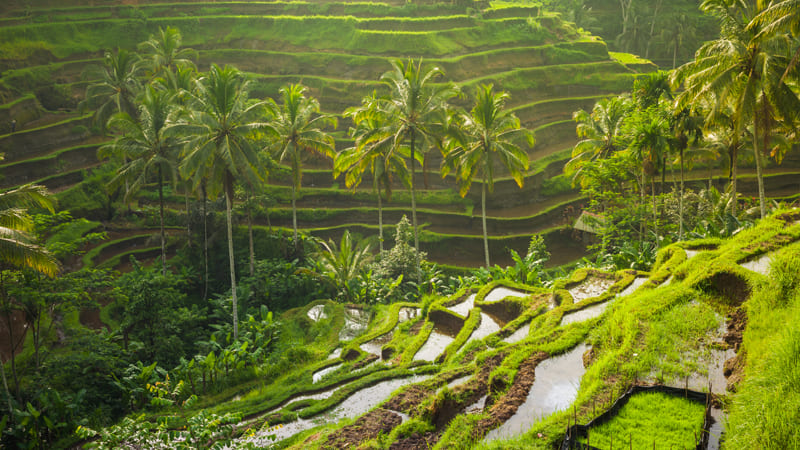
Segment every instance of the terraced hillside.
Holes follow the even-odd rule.
[[[547,180],[558,174],[575,140],[571,113],[578,108],[589,109],[600,96],[628,91],[637,72],[653,66],[628,67],[610,57],[604,43],[537,7],[494,8],[487,4],[474,5],[329,2],[149,3],[135,6],[107,5],[16,8],[9,6],[0,22],[4,51],[1,58],[0,117],[4,127],[13,118],[17,120],[17,132],[0,136],[0,151],[4,152],[2,187],[36,181],[61,194],[62,200],[85,196],[76,193],[88,170],[101,164],[92,156],[103,137],[97,136],[90,117],[75,110],[91,80],[80,76],[88,65],[101,63],[101,52],[114,46],[132,48],[162,27],[173,26],[182,32],[185,46],[198,50],[201,71],[212,63],[234,65],[254,77],[256,97],[276,96],[279,86],[302,81],[320,101],[323,111],[338,115],[370,93],[384,88],[378,79],[394,58],[422,58],[426,65],[439,67],[468,94],[480,83],[490,83],[511,93],[510,105],[526,126],[536,131],[537,143],[529,152],[534,162],[522,191],[509,179],[498,180],[491,202],[490,235],[499,262],[509,259],[506,247],[523,251],[531,233],[543,232],[564,263],[583,254],[580,246],[558,228],[561,210],[581,202],[570,188],[548,189]],[[453,182],[430,173],[420,204],[425,230],[422,247],[433,261],[462,265],[479,265],[480,227],[474,212],[475,193],[462,200],[453,192]],[[366,187],[353,196],[330,176],[330,161],[310,161],[299,203],[303,229],[323,237],[338,235],[345,226],[371,236],[377,224],[376,198]],[[389,205],[387,221],[392,223],[409,210],[408,197],[400,190]],[[288,189],[288,176],[272,174],[273,196],[282,202]],[[73,212],[104,218],[108,209],[82,201]],[[279,203],[271,218],[273,225],[289,226],[286,203]],[[352,144],[346,137],[347,121],[339,122],[337,148]],[[179,192],[171,202],[176,208],[184,202]],[[447,248],[468,249],[455,256]]]
[[[618,445],[720,449],[721,438],[732,444],[758,438],[760,420],[791,424],[768,438],[784,443],[796,435],[796,412],[762,402],[789,389],[791,402],[798,396],[790,378],[778,374],[796,367],[796,353],[786,350],[796,345],[798,299],[796,291],[800,211],[783,210],[729,240],[709,239],[677,243],[662,249],[651,272],[580,269],[545,288],[500,281],[464,288],[447,297],[430,297],[420,302],[368,307],[321,301],[286,312],[281,319],[288,340],[297,339],[292,327],[302,322],[306,339],[296,355],[310,353],[309,362],[256,386],[238,386],[214,397],[212,403],[195,406],[234,422],[228,448],[275,445],[279,448],[487,448],[557,448],[564,440],[594,444],[598,449]],[[188,413],[184,411],[172,419],[161,417],[159,423],[180,427]],[[201,389],[199,371],[194,376],[193,391]],[[171,439],[192,438],[181,431],[173,432]]]

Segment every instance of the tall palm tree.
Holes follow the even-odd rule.
[[[519,187],[522,187],[529,161],[527,152],[514,143],[520,137],[527,138],[529,146],[533,146],[533,134],[528,130],[520,127],[520,121],[516,116],[504,107],[509,95],[504,92],[494,93],[492,84],[480,86],[477,90],[475,104],[470,113],[462,115],[460,126],[451,130],[452,146],[446,154],[442,172],[444,176],[452,170],[456,172],[460,187],[460,195],[465,196],[476,176],[481,176],[481,201],[483,234],[486,268],[490,268],[490,260],[486,219],[486,191],[492,192],[495,178],[495,163],[499,161],[508,171]]]
[[[158,33],[149,37],[149,39],[139,44],[139,49],[146,58],[142,61],[153,78],[163,75],[164,71],[177,69],[179,67],[185,67],[194,69],[194,63],[192,59],[197,57],[197,52],[189,48],[181,48],[182,38],[179,29],[168,26],[165,28],[159,28]]]
[[[52,199],[44,187],[35,185],[26,185],[0,194],[0,311],[6,317],[9,343],[14,343],[13,327],[11,321],[12,307],[11,300],[7,294],[3,271],[10,268],[27,269],[35,271],[51,277],[55,276],[59,270],[59,265],[55,257],[44,248],[36,244],[31,232],[34,227],[33,220],[26,210],[33,207],[42,208],[53,211]],[[8,404],[9,411],[11,411],[11,396],[4,368],[0,366],[0,371]],[[11,362],[11,370],[17,392],[19,385],[16,374],[15,358],[12,351]]]
[[[635,115],[627,126],[629,127],[630,141],[629,147],[641,163],[641,199],[644,204],[644,188],[646,176],[649,176],[651,184],[652,206],[654,228],[657,236],[657,212],[656,203],[655,176],[659,170],[665,170],[661,166],[662,156],[668,149],[670,145],[670,136],[668,122],[664,116],[663,111],[653,107]]]
[[[129,182],[126,198],[135,194],[147,183],[152,171],[156,172],[159,202],[162,274],[166,276],[166,245],[165,240],[163,185],[166,179],[174,184],[177,177],[177,155],[180,142],[177,136],[164,133],[169,125],[170,116],[175,109],[173,105],[173,96],[171,92],[156,90],[153,86],[148,86],[141,97],[138,118],[131,117],[128,113],[118,113],[109,120],[109,127],[121,133],[114,141],[100,148],[98,154],[102,158],[115,153],[125,155],[127,162],[120,167],[117,174],[110,182],[113,189],[125,182]]]
[[[695,144],[702,139],[703,135],[702,127],[704,122],[700,115],[693,114],[689,108],[684,108],[673,112],[670,118],[670,128],[673,134],[672,144],[678,152],[680,168],[679,211],[679,240],[683,240],[684,225],[683,221],[684,203],[684,162],[685,164],[684,155],[690,144]]]
[[[407,146],[409,150],[410,172],[410,188],[412,207],[412,224],[414,231],[414,242],[415,250],[419,256],[418,225],[416,215],[415,184],[415,162],[421,157],[421,150],[435,146],[444,134],[442,124],[445,110],[449,109],[448,101],[459,93],[453,83],[433,84],[434,80],[443,75],[443,71],[437,67],[423,72],[421,59],[416,66],[410,59],[406,65],[398,59],[392,62],[392,69],[381,75],[381,81],[389,87],[390,93],[380,106],[384,114],[391,119],[386,125],[385,131],[391,141],[391,145],[396,148]],[[417,255],[418,267],[420,262]]]
[[[189,112],[187,118],[169,129],[172,134],[189,136],[185,149],[185,154],[180,166],[181,173],[192,180],[193,185],[204,190],[209,189],[214,194],[221,192],[225,195],[226,205],[227,232],[233,316],[234,339],[238,339],[238,311],[233,241],[232,207],[235,182],[240,178],[252,183],[261,182],[265,176],[257,151],[251,140],[253,133],[261,129],[271,130],[270,124],[258,121],[265,105],[261,102],[248,104],[249,83],[236,68],[227,65],[222,68],[214,64],[206,75],[200,78],[196,84],[197,95],[195,109]]]
[[[301,187],[302,167],[302,158],[304,154],[314,152],[333,159],[335,155],[334,138],[324,130],[329,126],[335,128],[337,124],[335,117],[320,113],[320,107],[318,102],[315,98],[306,96],[307,88],[300,84],[291,84],[280,89],[282,105],[278,106],[272,99],[267,100],[272,114],[271,123],[274,130],[274,137],[269,147],[279,162],[289,162],[292,172],[292,208],[295,252],[299,252],[299,246],[296,209],[296,191]]]
[[[748,27],[759,30],[758,37],[767,36],[775,36],[785,32],[789,32],[796,38],[800,37],[800,0],[783,0],[779,1],[771,2],[769,6],[758,14],[750,23]],[[800,45],[797,45],[791,60],[782,76],[782,80],[796,67],[800,61]]]
[[[389,119],[377,108],[376,97],[371,96],[364,99],[362,106],[349,109],[344,113],[353,119],[355,127],[350,129],[350,135],[355,139],[354,146],[346,149],[336,155],[334,163],[334,178],[338,177],[341,173],[345,173],[345,183],[347,187],[355,189],[361,182],[363,174],[368,170],[372,173],[373,188],[377,192],[379,217],[379,235],[380,253],[384,252],[382,205],[382,195],[386,195],[387,201],[391,201],[393,179],[397,177],[408,185],[408,169],[400,148],[392,145],[391,136],[385,133],[386,124]]]
[[[109,51],[104,52],[103,66],[90,66],[87,70],[85,76],[99,81],[89,85],[86,90],[85,99],[80,103],[80,108],[95,108],[95,121],[104,129],[108,119],[113,113],[124,112],[132,116],[136,114],[135,99],[141,89],[141,83],[138,78],[141,72],[141,60],[138,54],[119,47],[116,53]]]
[[[573,118],[577,123],[576,132],[581,141],[574,147],[571,158],[565,166],[565,173],[572,174],[574,182],[582,178],[582,167],[586,162],[607,158],[624,146],[620,145],[619,141],[625,120],[630,114],[633,108],[633,104],[629,96],[619,96],[603,99],[597,102],[590,113],[580,110],[573,114]]]
[[[761,144],[769,141],[771,118],[775,116],[789,116],[800,107],[800,102],[782,77],[789,65],[788,40],[763,34],[759,25],[753,19],[763,11],[765,6],[763,2],[715,0],[705,0],[701,8],[717,17],[721,24],[721,37],[704,45],[697,53],[695,60],[680,67],[675,74],[675,80],[684,82],[685,90],[679,97],[679,107],[698,104],[700,100],[710,99],[715,101],[713,110],[731,107],[734,130],[737,136],[742,135],[751,124],[754,130],[753,143],[759,189],[759,198],[761,217],[766,216],[766,206],[763,182]]]

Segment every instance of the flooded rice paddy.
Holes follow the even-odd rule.
[[[485,313],[481,313],[481,320],[479,325],[472,333],[467,341],[468,342],[478,339],[483,339],[492,334],[498,332],[501,328],[495,320]]]
[[[308,310],[307,315],[310,319],[316,322],[317,321],[324,319],[328,317],[324,311],[325,305],[316,305]]]
[[[535,378],[526,400],[518,409],[514,415],[499,427],[486,434],[485,441],[491,441],[499,438],[506,439],[525,433],[534,423],[556,411],[565,409],[576,400],[581,378],[585,372],[583,364],[583,354],[590,347],[582,342],[565,354],[542,361],[535,369]]]
[[[607,308],[611,304],[610,300],[605,302],[590,306],[579,310],[564,314],[560,323],[560,326],[564,326],[573,323],[589,320],[600,316]]]
[[[394,331],[391,331],[360,345],[361,350],[376,355],[380,358],[382,353],[382,347],[386,344],[391,341],[394,335]]]
[[[446,335],[434,329],[425,343],[413,357],[414,360],[433,361],[443,352],[445,348],[453,342],[454,338]]]
[[[349,341],[366,331],[370,321],[371,316],[369,312],[353,308],[349,308],[345,310],[345,323],[340,331],[339,336],[339,341]]]
[[[530,294],[523,292],[511,289],[501,286],[495,288],[486,295],[484,299],[485,302],[493,302],[502,300],[507,297],[514,297],[523,298],[529,296]]]
[[[342,366],[341,362],[340,364],[336,364],[325,368],[320,370],[313,373],[312,378],[313,383],[316,383],[323,379],[324,377],[333,372]]]
[[[771,262],[771,254],[766,254],[752,261],[741,263],[740,262],[740,266],[744,268],[763,275],[767,275],[769,273]]]
[[[648,281],[648,277],[636,277],[632,283],[622,291],[616,295],[618,297],[624,297],[631,294]]]
[[[398,318],[398,322],[404,322],[414,318],[418,317],[421,311],[419,308],[409,307],[403,307],[399,309]]]
[[[614,284],[615,280],[593,277],[589,277],[578,285],[568,289],[569,292],[572,296],[575,303],[579,302],[586,299],[596,297],[604,293]]]
[[[530,329],[530,323],[526,323],[513,333],[502,341],[511,344],[518,342],[524,339],[529,335]]]
[[[453,306],[447,307],[447,309],[463,317],[467,317],[469,315],[469,311],[474,307],[474,302],[477,294],[471,294],[462,302]]]

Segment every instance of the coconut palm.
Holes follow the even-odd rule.
[[[659,170],[665,170],[661,165],[662,156],[668,149],[670,145],[670,137],[668,120],[664,117],[663,110],[653,107],[633,116],[631,121],[626,125],[630,140],[629,147],[641,163],[641,198],[644,205],[644,184],[648,175],[651,183],[652,206],[654,225],[657,235],[657,212],[656,203],[655,176]]]
[[[273,100],[267,100],[272,113],[271,122],[274,129],[274,135],[269,148],[279,162],[287,162],[291,165],[292,177],[292,208],[295,252],[299,252],[299,246],[296,209],[296,191],[301,187],[302,167],[302,158],[304,154],[314,152],[333,159],[335,155],[334,138],[324,130],[329,126],[335,128],[337,124],[335,117],[320,113],[320,107],[318,102],[315,98],[306,96],[307,88],[300,84],[291,84],[280,89],[282,105],[278,106]]]
[[[780,37],[772,37],[761,33],[762,27],[752,20],[764,10],[764,5],[760,2],[737,1],[732,3],[725,0],[706,0],[701,8],[719,18],[721,25],[721,37],[704,45],[697,53],[695,60],[680,67],[675,73],[674,80],[684,84],[686,90],[678,97],[679,107],[691,106],[705,100],[713,101],[711,114],[730,106],[735,136],[741,136],[749,126],[753,126],[753,144],[759,189],[760,216],[766,216],[766,206],[763,183],[761,145],[769,142],[769,134],[773,117],[787,117],[800,108],[800,102],[782,77],[789,66],[789,41]]]
[[[398,178],[408,185],[408,170],[400,148],[392,145],[391,135],[385,133],[386,125],[388,118],[378,108],[376,97],[372,96],[364,99],[362,106],[349,109],[344,113],[353,119],[355,127],[350,129],[350,134],[355,140],[354,146],[346,149],[336,155],[334,166],[334,178],[338,177],[341,173],[345,173],[345,183],[347,187],[355,189],[361,182],[363,174],[368,170],[372,173],[373,188],[377,193],[378,199],[380,252],[384,253],[382,202],[382,195],[386,195],[387,201],[391,201],[393,179]]]
[[[196,82],[197,95],[195,107],[185,119],[170,128],[170,134],[190,136],[186,144],[184,157],[180,165],[181,173],[192,180],[192,185],[203,190],[209,189],[212,195],[222,192],[225,196],[233,317],[234,339],[238,338],[238,311],[233,241],[232,206],[234,195],[234,185],[239,178],[252,183],[264,180],[265,174],[256,149],[251,140],[252,134],[259,129],[271,130],[270,124],[258,121],[265,105],[261,101],[248,105],[248,95],[250,84],[237,69],[226,65],[223,69],[214,64],[207,73]]]
[[[381,111],[390,119],[384,131],[390,140],[393,148],[407,146],[409,150],[410,171],[409,184],[412,206],[412,224],[414,231],[414,249],[419,255],[419,246],[418,227],[416,215],[415,184],[415,163],[420,157],[424,149],[435,146],[444,134],[442,124],[445,111],[449,108],[448,101],[459,93],[453,83],[433,84],[434,80],[444,74],[437,66],[423,73],[421,59],[416,66],[410,59],[406,65],[398,59],[392,62],[392,69],[381,75],[381,81],[389,87],[390,92],[387,98],[380,103]]]
[[[755,17],[747,27],[759,30],[759,37],[766,36],[774,36],[784,32],[789,32],[796,38],[800,37],[800,0],[785,0],[773,2]],[[782,76],[782,80],[795,68],[800,60],[800,44],[795,50],[791,60]]]
[[[168,26],[165,28],[159,28],[158,33],[149,37],[149,39],[139,44],[139,50],[147,58],[143,60],[143,64],[153,78],[163,75],[164,71],[176,69],[180,67],[195,68],[194,63],[192,59],[197,57],[197,52],[189,48],[181,48],[182,38],[179,29]]]
[[[141,59],[137,53],[121,48],[115,53],[108,51],[104,52],[103,66],[91,66],[87,69],[85,77],[100,80],[90,85],[86,89],[85,100],[79,105],[81,109],[88,108],[95,108],[95,121],[104,129],[108,119],[113,113],[124,112],[132,116],[136,114],[135,99],[141,90],[141,83],[138,78],[141,71]]]
[[[492,192],[495,178],[495,163],[499,161],[521,188],[529,164],[527,152],[518,146],[515,141],[521,137],[527,138],[529,146],[533,146],[533,134],[528,130],[520,127],[520,121],[516,116],[504,107],[509,95],[504,92],[494,93],[492,84],[482,85],[477,89],[475,105],[469,114],[462,114],[459,126],[451,129],[452,146],[446,154],[442,172],[444,177],[452,170],[456,173],[460,186],[460,195],[465,196],[477,175],[481,178],[481,209],[486,268],[490,268],[490,260],[486,219],[486,191]]]
[[[576,133],[581,140],[577,143],[572,152],[571,158],[565,166],[565,173],[572,175],[574,181],[582,180],[582,166],[588,162],[607,158],[617,151],[624,147],[620,145],[619,139],[622,134],[622,128],[624,121],[632,112],[633,104],[629,96],[619,96],[603,99],[597,102],[590,113],[583,110],[579,110],[573,114],[573,119],[577,122]]]
[[[44,248],[36,244],[31,232],[34,227],[33,221],[26,209],[35,207],[46,209],[53,213],[53,203],[45,187],[34,185],[25,185],[15,189],[0,193],[0,265],[2,270],[12,268],[33,270],[51,277],[57,275],[60,266],[54,256]],[[0,310],[6,318],[9,343],[14,343],[13,328],[11,323],[12,303],[6,292],[3,273],[0,273]],[[4,369],[0,366],[0,371],[8,403],[9,411],[11,411],[11,397]],[[12,354],[11,363],[12,374],[17,391],[19,385],[17,381],[15,359]]]
[[[163,183],[168,180],[173,185],[177,178],[177,156],[180,142],[176,136],[164,133],[169,124],[170,115],[174,110],[172,93],[147,86],[141,98],[138,119],[124,112],[113,115],[109,122],[109,127],[120,133],[114,141],[100,148],[98,155],[103,158],[111,154],[124,154],[127,161],[120,168],[110,184],[114,189],[127,181],[126,201],[146,185],[152,172],[156,172],[159,204],[162,274],[166,276],[166,245],[165,241]]]

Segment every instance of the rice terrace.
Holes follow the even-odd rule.
[[[0,372],[0,449],[800,449],[800,0],[282,0],[278,1],[4,0],[0,5]]]

